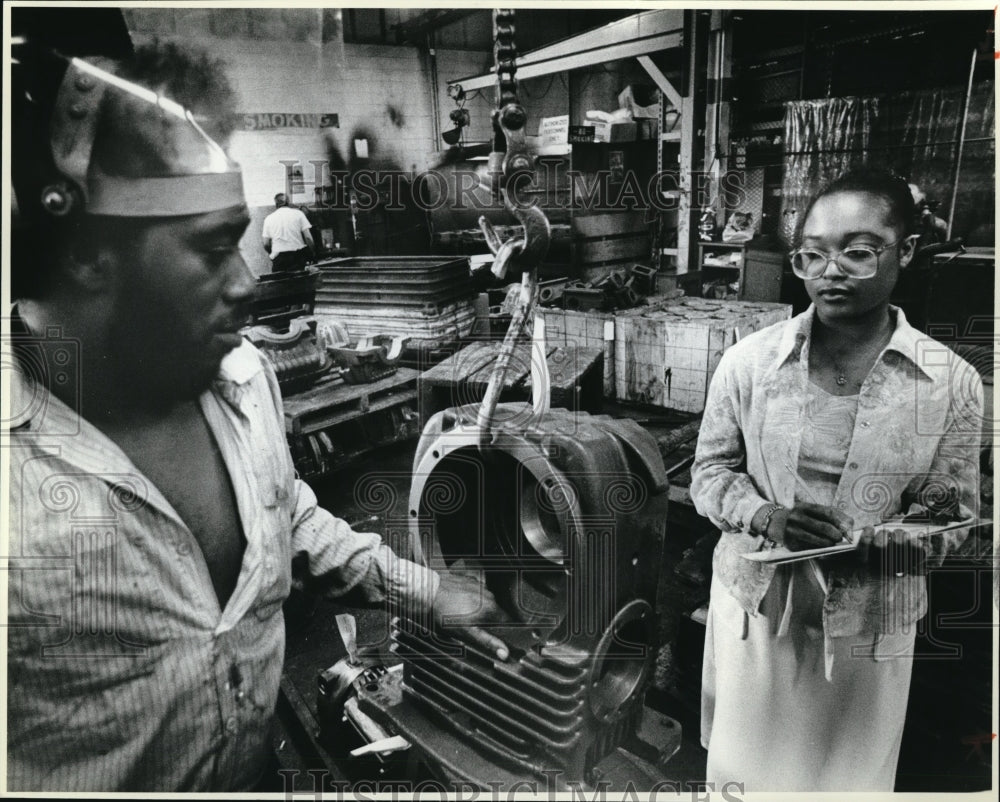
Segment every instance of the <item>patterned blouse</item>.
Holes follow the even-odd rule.
[[[749,336],[726,351],[711,382],[692,471],[691,493],[697,509],[723,531],[712,562],[716,575],[749,615],[755,615],[775,573],[775,567],[742,559],[741,555],[761,548],[763,539],[748,532],[753,514],[769,501],[793,507],[801,484],[797,468],[805,432],[809,349],[814,307],[799,315]],[[899,308],[889,307],[896,328],[861,388],[844,465],[831,504],[853,518],[855,528],[939,505],[954,492],[962,517],[978,514],[978,456],[983,424],[983,383],[974,369],[943,345],[912,328]],[[823,606],[824,630],[829,637],[894,632],[926,614],[927,595],[924,577],[908,575],[886,579],[849,555],[825,560],[830,585]],[[930,539],[929,564],[935,565],[966,536],[959,530]]]

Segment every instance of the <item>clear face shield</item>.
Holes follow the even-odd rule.
[[[54,170],[50,180],[42,180],[39,200],[46,213],[57,217],[83,211],[88,214],[121,217],[169,217],[200,214],[246,204],[240,168],[197,122],[191,111],[165,96],[113,73],[113,63],[94,59],[70,58],[56,94],[47,131]],[[21,196],[17,203],[22,209],[32,200]]]

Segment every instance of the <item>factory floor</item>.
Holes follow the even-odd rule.
[[[284,688],[286,697],[298,695],[298,713],[285,705],[285,730],[276,741],[283,769],[298,770],[294,784],[296,791],[312,789],[313,778],[304,773],[310,768],[315,768],[317,756],[295,726],[288,726],[288,718],[314,728],[305,709],[315,708],[316,672],[330,666],[345,654],[333,616],[342,612],[354,613],[357,621],[359,646],[380,649],[388,637],[388,620],[382,611],[350,608],[325,600],[316,602],[294,594],[286,607],[287,639]],[[386,447],[370,454],[341,473],[311,482],[321,505],[350,523],[356,530],[378,532],[398,553],[407,554],[407,505],[416,440]],[[681,748],[666,765],[664,771],[673,784],[685,792],[697,790],[705,775],[705,750],[699,745],[696,700],[684,704],[653,691],[646,700],[652,708],[679,721],[682,727]],[[326,763],[326,768],[333,777],[341,767]]]
[[[987,555],[978,565],[933,576],[935,603],[943,610],[981,610],[988,617],[980,628],[933,630],[921,636],[922,649],[959,642],[963,659],[915,661],[910,704],[897,775],[898,791],[976,791],[990,787],[990,753],[979,742],[989,744],[989,700],[992,687],[989,620],[992,561]],[[362,531],[377,531],[398,553],[407,554],[407,507],[415,440],[377,450],[341,473],[312,483],[321,504]],[[333,616],[351,611],[358,619],[359,645],[383,649],[388,639],[389,623],[383,611],[350,609],[331,601],[314,601],[295,594],[285,608],[288,632],[284,689],[298,698],[299,715],[290,715],[315,729],[319,723],[307,721],[315,712],[317,673],[345,655]],[[705,776],[706,753],[699,743],[699,690],[689,685],[682,698],[650,689],[645,700],[650,708],[678,720],[682,728],[682,746],[664,767],[664,774],[685,792],[698,791]],[[294,791],[311,791],[313,779],[304,772],[316,766],[316,754],[308,755],[294,726],[277,739],[284,768],[300,770]],[[685,648],[694,665],[687,670],[689,683],[698,679],[703,628],[686,621],[688,642]],[[981,597],[969,607],[970,586]],[[327,768],[335,778],[340,768],[327,762]],[[987,578],[980,582],[970,582],[978,573]]]

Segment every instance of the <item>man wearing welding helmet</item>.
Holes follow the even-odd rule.
[[[285,441],[278,384],[265,359],[239,335],[255,285],[237,246],[249,221],[239,169],[198,119],[172,96],[182,84],[206,95],[197,64],[175,50],[141,50],[124,65],[65,58],[21,40],[14,45],[12,146],[18,222],[13,247],[11,411],[3,432],[10,460],[7,787],[19,791],[239,791],[260,788],[285,647],[282,605],[294,580],[315,591],[390,606],[399,614],[439,622],[445,615],[473,611],[480,622],[495,610],[488,592],[472,579],[437,573],[395,556],[376,534],[358,533],[319,506],[311,489],[296,479]],[[475,626],[454,632],[505,656],[504,644]]]

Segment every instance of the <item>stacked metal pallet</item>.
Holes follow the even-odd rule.
[[[429,256],[379,256],[333,259],[317,264],[320,274],[316,297],[315,315],[321,320],[328,318],[343,323],[353,339],[378,334],[409,337],[411,347],[435,348],[469,335],[475,320],[474,293],[467,257]]]

